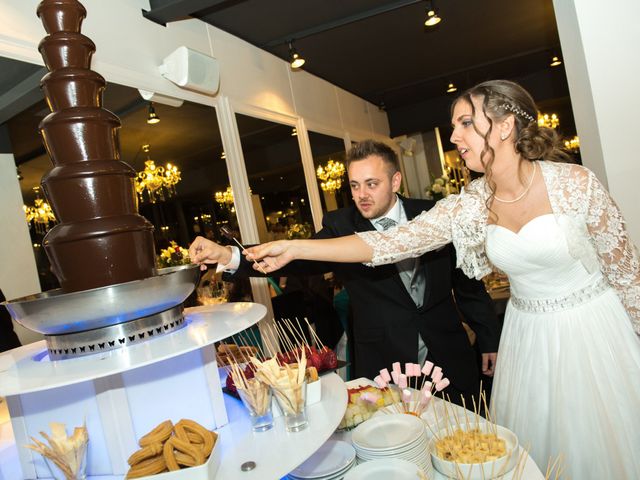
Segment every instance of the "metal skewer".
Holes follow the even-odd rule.
[[[233,240],[240,247],[241,251],[246,251],[246,249],[225,226],[221,226],[220,229],[221,233],[226,237]],[[268,275],[267,273],[259,263],[254,258],[253,262],[263,274]]]

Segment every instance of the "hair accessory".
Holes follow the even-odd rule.
[[[534,122],[535,118],[531,115],[520,108],[514,105],[510,105],[510,104],[505,103],[499,106],[502,108],[522,117],[530,122]]]

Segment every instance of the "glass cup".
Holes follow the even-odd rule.
[[[271,429],[273,425],[272,404],[272,394],[269,386],[255,379],[251,379],[246,382],[248,389],[238,388],[237,390],[242,402],[249,412],[253,431],[260,432]]]
[[[306,428],[308,424],[305,405],[306,395],[306,381],[301,384],[296,384],[286,387],[273,387],[274,395],[283,414],[285,422],[285,427],[288,432],[297,432]]]
[[[65,474],[63,470],[56,465],[53,461],[48,458],[43,456],[44,460],[54,480],[68,480],[71,478],[74,480],[87,480],[86,471],[87,451],[85,447],[84,454],[77,472],[76,472],[75,476],[71,477]]]

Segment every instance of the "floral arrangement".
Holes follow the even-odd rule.
[[[162,249],[157,259],[158,268],[163,268],[189,264],[190,260],[188,254],[188,250],[178,245],[175,241],[171,241],[170,246],[165,249]]]
[[[287,231],[287,239],[305,239],[310,237],[312,233],[311,226],[307,223],[296,223],[291,225]]]
[[[438,200],[446,196],[450,193],[448,188],[449,180],[449,176],[446,174],[444,174],[438,178],[432,177],[432,181],[430,186],[425,189],[425,194],[427,199],[432,200]]]

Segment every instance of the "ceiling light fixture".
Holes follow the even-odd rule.
[[[293,45],[293,40],[288,42],[289,48],[289,61],[292,69],[298,69],[304,65],[306,61],[297,51]]]
[[[135,182],[136,189],[141,203],[144,201],[144,193],[146,193],[151,203],[156,203],[157,200],[164,201],[166,197],[171,197],[176,194],[176,184],[181,181],[181,173],[177,166],[167,163],[166,167],[156,166],[154,161],[150,157],[149,153],[150,149],[150,145],[146,144],[141,146],[141,150],[147,154],[144,171],[138,172]]]
[[[438,14],[438,9],[434,7],[434,3],[432,0],[428,2],[427,13],[427,17],[425,21],[425,26],[432,27],[440,23],[442,19]]]
[[[50,223],[56,223],[56,218],[49,204],[40,197],[40,187],[37,186],[32,189],[35,193],[34,205],[32,206],[22,205],[26,216],[26,220],[29,225],[33,224],[37,233],[42,234],[46,233],[50,227]]]
[[[448,85],[446,92],[448,93],[452,93],[457,91],[457,87],[453,84],[455,83],[450,82]]]
[[[150,124],[156,124],[160,122],[160,119],[156,113],[152,102],[149,102],[148,114],[147,123]]]
[[[321,181],[321,189],[326,192],[330,193],[334,193],[342,187],[342,178],[346,171],[344,164],[341,162],[329,159],[326,165],[317,167],[316,174],[317,178]]]
[[[561,65],[562,63],[558,56],[553,56],[551,61],[550,64],[551,67],[555,67]]]

